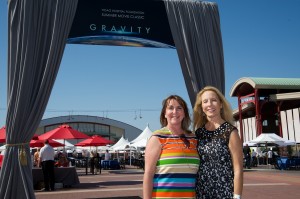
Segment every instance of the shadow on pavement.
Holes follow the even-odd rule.
[[[103,199],[143,199],[141,197],[137,196],[130,196],[128,197],[116,197],[102,198]],[[96,198],[86,198],[89,199],[98,199]]]
[[[140,185],[144,182],[141,180],[137,180],[139,181],[107,181],[103,182],[85,183],[80,183],[80,185],[72,186],[75,188],[87,189],[92,188],[108,187],[111,186],[113,187],[118,186],[135,185]]]

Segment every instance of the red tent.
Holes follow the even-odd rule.
[[[4,125],[0,130],[0,143],[4,143],[6,140],[5,141],[6,137],[6,130]]]
[[[98,135],[95,135],[91,137],[76,144],[74,145],[77,146],[104,146],[108,144],[110,144],[113,142],[109,140]]]
[[[89,136],[85,134],[74,129],[68,125],[62,125],[58,127],[39,136],[40,141],[41,140],[52,139],[85,139],[90,138]]]
[[[42,147],[44,146],[44,142],[46,141],[42,140],[31,140],[30,143],[30,147]],[[65,145],[63,144],[58,142],[51,139],[47,140],[49,141],[49,145],[53,147],[61,147]]]
[[[4,125],[0,130],[0,143],[2,143],[6,142],[6,129]],[[38,135],[36,134],[34,134],[32,140],[38,140]]]

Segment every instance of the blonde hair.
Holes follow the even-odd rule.
[[[207,86],[202,89],[202,90],[198,92],[193,110],[193,121],[194,121],[193,125],[193,129],[194,131],[199,128],[205,125],[208,121],[203,111],[202,106],[202,97],[203,93],[207,91],[211,91],[215,93],[218,97],[222,105],[221,114],[222,119],[232,124],[233,124],[233,115],[232,110],[230,104],[226,99],[222,93],[215,87],[211,86]]]

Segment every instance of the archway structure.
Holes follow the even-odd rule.
[[[71,44],[113,45],[122,46],[143,47],[172,48],[176,49],[192,107],[194,105],[197,92],[207,85],[211,85],[217,87],[223,94],[225,91],[225,84],[224,63],[222,41],[220,29],[220,22],[217,4],[208,2],[193,0],[109,0],[78,0],[78,4],[76,12],[67,42]]]
[[[262,133],[275,133],[282,137],[300,142],[300,122],[299,118],[300,96],[300,78],[270,78],[248,77],[244,77],[236,81],[232,87],[229,95],[233,97],[238,97],[238,109],[234,112],[234,116],[237,122],[241,138],[245,142],[253,139]]]
[[[85,0],[9,0],[8,5],[8,93],[7,115],[5,124],[7,136],[6,143],[7,148],[0,175],[0,198],[26,198],[31,199],[35,198],[32,182],[31,158],[29,148],[29,143],[34,134],[45,111],[59,68],[60,64],[77,9],[78,1],[81,5]],[[217,86],[224,94],[225,86],[223,50],[220,27],[220,22],[217,4],[213,3],[194,0],[162,0],[176,49],[179,57],[180,63],[191,103],[193,106],[198,90],[207,85]],[[140,2],[157,2],[157,0],[126,0],[128,4]],[[115,1],[117,6],[122,0],[100,0],[96,2],[110,2]],[[151,11],[155,13],[156,9]]]

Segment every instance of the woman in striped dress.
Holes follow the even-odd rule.
[[[176,95],[171,95],[163,101],[163,105],[160,117],[160,121],[163,128],[154,132],[147,144],[145,154],[145,168],[143,188],[143,199],[157,198],[155,199],[164,198],[187,198],[185,199],[195,198],[195,190],[196,174],[198,170],[199,162],[199,157],[197,151],[197,141],[195,135],[188,130],[191,122],[188,109],[185,101],[180,97]]]

